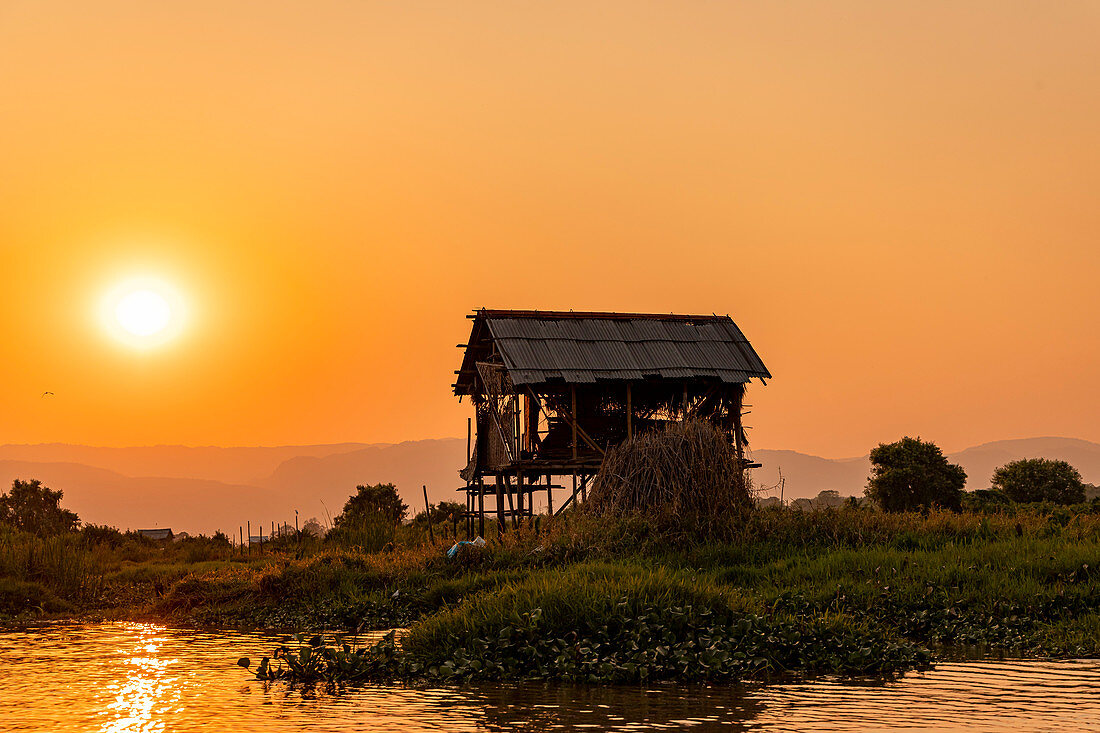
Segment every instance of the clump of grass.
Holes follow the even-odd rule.
[[[449,644],[464,643],[520,621],[527,612],[539,607],[542,625],[550,633],[566,633],[577,628],[582,619],[605,619],[624,611],[619,605],[620,596],[632,599],[626,611],[639,611],[645,605],[689,605],[714,612],[745,611],[748,605],[740,595],[680,572],[664,568],[642,569],[636,566],[589,563],[566,568],[558,572],[541,572],[515,583],[510,583],[491,593],[479,594],[457,608],[426,619],[410,632],[404,643],[410,651],[427,656]]]
[[[362,516],[350,520],[332,529],[326,537],[326,541],[330,544],[341,549],[359,552],[377,552],[393,544],[396,535],[397,523],[386,518],[373,516]]]
[[[61,612],[72,609],[71,605],[57,597],[55,593],[41,583],[16,580],[9,578],[0,578],[0,617],[7,616],[16,616],[29,610],[48,613]]]
[[[104,574],[99,555],[88,548],[77,533],[64,533],[42,537],[0,524],[0,576],[19,581],[42,584],[57,595],[70,601],[77,602],[93,598],[102,590]]]
[[[280,646],[274,657],[286,663],[272,666],[266,657],[256,669],[260,678],[385,680],[397,677],[418,680],[547,679],[603,683],[630,683],[660,680],[725,680],[767,677],[792,673],[888,674],[929,664],[927,651],[839,615],[821,615],[810,620],[766,611],[734,591],[682,572],[607,564],[585,564],[557,572],[543,571],[479,594],[412,627],[399,651],[389,641],[366,652],[324,647],[319,636],[295,651]]]
[[[630,514],[665,515],[696,519],[707,518],[738,519],[752,508],[752,501],[742,469],[727,436],[710,423],[698,419],[669,424],[666,428],[641,433],[631,440],[609,450],[599,472],[594,479],[590,497],[585,506],[588,511],[601,515],[626,515]]]

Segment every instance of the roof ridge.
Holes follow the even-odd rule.
[[[530,310],[489,309],[482,308],[475,310],[471,317],[527,319],[562,320],[570,319],[583,320],[651,320],[708,322],[733,321],[729,315],[705,314],[679,314],[671,313],[665,314],[621,312]]]

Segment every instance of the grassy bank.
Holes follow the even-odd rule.
[[[80,560],[50,546],[35,554],[0,548],[5,583],[37,584],[43,591],[34,607],[19,607],[18,595],[28,588],[5,586],[0,613],[25,618],[44,614],[101,613],[205,625],[321,630],[411,627],[403,649],[386,673],[464,679],[528,677],[607,681],[673,678],[723,679],[768,676],[794,671],[872,674],[899,671],[959,653],[1100,657],[1100,517],[1089,513],[1017,512],[1013,515],[964,513],[890,514],[852,508],[807,513],[776,508],[762,510],[704,540],[674,520],[598,519],[580,514],[564,516],[538,534],[529,529],[514,530],[452,560],[409,527],[380,551],[320,544],[248,559],[232,554],[188,560],[181,550],[151,550],[146,559],[122,559],[101,548],[70,547]],[[10,557],[38,569],[14,575]]]

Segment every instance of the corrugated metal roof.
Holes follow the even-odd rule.
[[[738,383],[772,377],[749,342],[729,316],[697,316],[649,314],[506,311],[476,311],[473,329],[455,392],[467,394],[472,383],[469,369],[487,352],[490,341],[496,347],[514,384],[521,385],[553,382],[588,383],[659,378],[668,379],[716,378],[726,382]]]

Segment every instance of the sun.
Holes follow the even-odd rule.
[[[115,307],[115,316],[120,326],[133,336],[144,337],[153,336],[166,328],[170,322],[172,315],[171,309],[166,299],[156,292],[149,290],[137,290],[124,296]]]
[[[162,279],[148,276],[125,279],[109,289],[102,299],[99,310],[101,324],[115,338],[133,347],[144,348],[161,345],[175,338],[183,328],[186,312],[183,299],[178,290]]]

